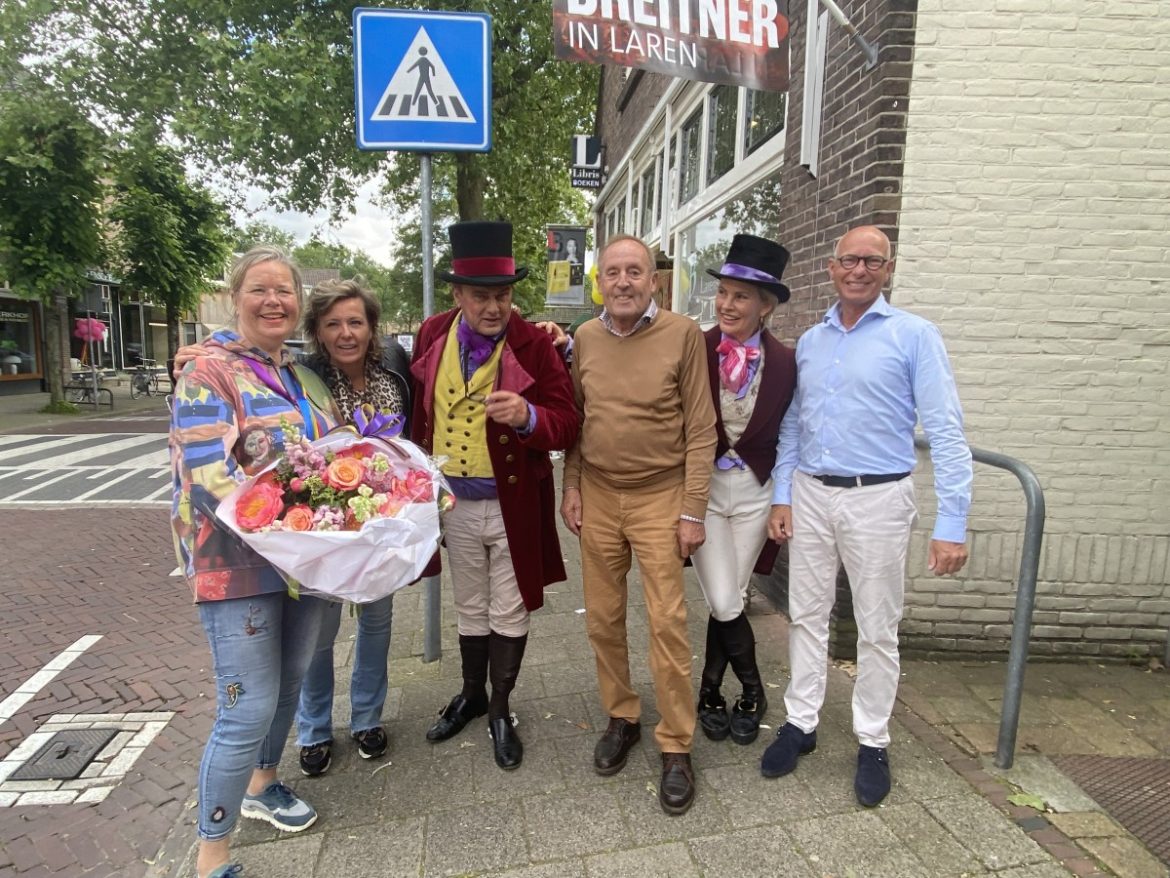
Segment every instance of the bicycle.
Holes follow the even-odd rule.
[[[136,399],[143,395],[160,394],[159,379],[155,366],[156,361],[151,359],[142,359],[136,366],[131,376],[130,395],[132,399]]]

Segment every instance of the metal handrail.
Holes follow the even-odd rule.
[[[1023,689],[1024,676],[1031,630],[1045,518],[1045,501],[1039,481],[1032,469],[1021,461],[1005,455],[972,447],[971,452],[974,461],[1009,471],[1019,479],[1026,501],[1026,520],[1021,555],[1014,616],[995,760],[995,765],[1003,770],[1013,766]],[[929,449],[928,439],[916,435],[915,444],[918,448]]]

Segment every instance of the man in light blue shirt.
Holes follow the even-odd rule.
[[[858,672],[853,695],[853,726],[860,743],[854,791],[862,805],[873,807],[889,794],[888,726],[900,676],[897,631],[902,612],[906,557],[916,511],[911,471],[915,468],[914,428],[920,421],[929,440],[938,506],[927,565],[937,576],[958,572],[966,561],[966,522],[972,483],[971,455],[963,433],[961,407],[941,334],[932,323],[891,306],[880,293],[895,269],[887,236],[874,226],[851,229],[838,243],[828,269],[839,297],[821,322],[802,335],[797,347],[797,391],[780,428],[769,535],[789,544],[790,682],[785,698],[788,719],[762,757],[761,773],[774,778],[793,772],[800,756],[815,749],[817,725],[825,691],[829,623],[839,562],[844,564],[850,583],[858,632]]]

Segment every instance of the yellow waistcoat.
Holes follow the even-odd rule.
[[[456,477],[494,478],[487,445],[485,408],[483,402],[473,400],[468,397],[485,397],[493,390],[504,345],[499,343],[488,360],[477,369],[466,384],[462,377],[457,330],[460,321],[456,319],[451,326],[437,372],[434,387],[434,428],[433,451],[436,456],[445,456],[449,459],[441,466],[445,475]]]

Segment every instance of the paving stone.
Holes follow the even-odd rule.
[[[813,870],[797,850],[793,839],[783,830],[773,826],[763,826],[702,838],[691,838],[688,843],[692,856],[706,875],[716,876],[725,875],[740,878],[774,878],[781,875],[787,878],[815,878],[821,874]]]
[[[924,806],[940,823],[988,868],[993,870],[1039,862],[1045,859],[1043,851],[1017,827],[1008,821],[1003,813],[982,799],[955,799],[927,801]]]
[[[305,864],[317,863],[325,837],[324,833],[310,831],[295,835],[282,834],[264,843],[250,844],[238,842],[240,836],[234,836],[231,857],[243,865],[245,876],[258,875],[292,876],[305,874]]]
[[[455,809],[431,815],[427,821],[425,855],[425,876],[451,876],[519,866],[528,862],[523,811],[519,803],[493,802],[472,807]]]
[[[696,771],[696,796],[691,808],[683,815],[665,815],[658,800],[658,778],[648,779],[626,778],[619,780],[617,787],[619,801],[627,824],[636,828],[636,839],[639,844],[657,844],[725,831],[729,828],[727,809],[724,801],[715,795],[703,771]]]
[[[701,878],[702,873],[692,860],[685,844],[676,843],[603,854],[585,858],[585,865],[587,878],[612,878],[616,876],[636,876],[644,878]]]
[[[961,845],[920,804],[893,805],[879,809],[878,813],[881,820],[920,861],[929,865],[932,875],[972,873],[982,871],[979,860]]]
[[[484,878],[585,878],[586,873],[584,861],[580,859],[562,860],[551,863],[545,863],[497,872],[485,873]]]
[[[902,878],[931,878],[932,873],[919,862],[914,855],[904,848],[895,834],[872,811],[852,814],[833,815],[814,821],[805,820],[792,823],[788,828],[802,853],[814,868],[829,874],[849,875],[898,876]]]
[[[1107,837],[1125,834],[1125,830],[1115,821],[1105,813],[1094,811],[1063,813],[1056,813],[1048,815],[1050,822],[1068,836],[1075,839],[1090,837]]]
[[[1083,847],[1099,860],[1120,878],[1167,878],[1168,872],[1167,867],[1151,855],[1138,841],[1127,835],[1102,838],[1085,838],[1080,840]]]
[[[529,797],[523,800],[524,820],[530,854],[535,861],[592,854],[602,851],[617,851],[631,846],[634,837],[622,816],[616,784],[603,788],[589,789],[570,794],[557,794]],[[557,832],[549,832],[549,827],[558,827]]]
[[[728,816],[729,825],[734,828],[744,828],[805,818],[827,813],[822,804],[812,796],[807,784],[796,774],[774,779],[765,779],[760,775],[758,763],[754,760],[747,764],[715,768],[702,772],[715,797],[721,800]]]

